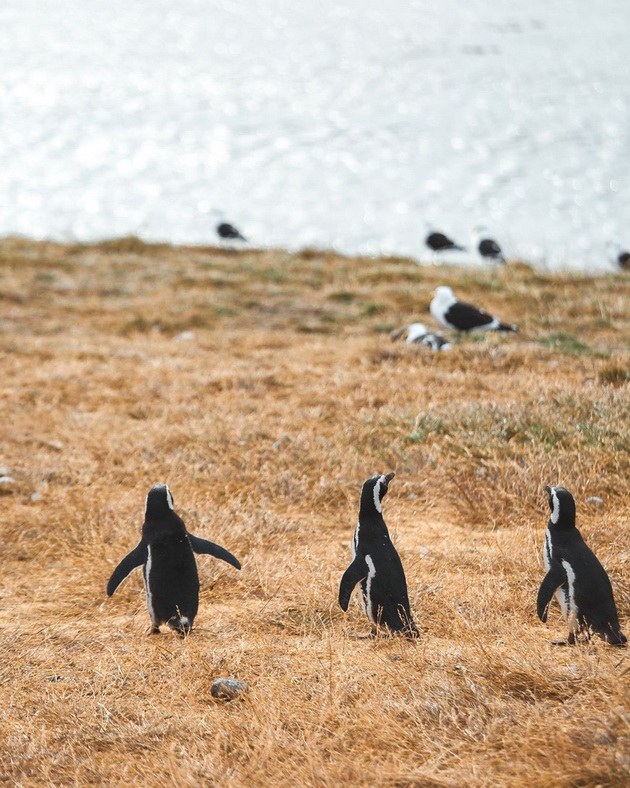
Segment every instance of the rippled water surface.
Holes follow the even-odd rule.
[[[0,234],[17,233],[43,238],[87,240],[130,233],[174,242],[205,243],[214,240],[212,208],[222,210],[256,245],[333,246],[345,252],[392,252],[431,260],[423,246],[426,220],[468,244],[471,226],[483,221],[509,253],[553,266],[608,267],[603,243],[613,237],[630,245],[630,4],[625,0],[537,0],[517,4],[506,0],[335,0],[334,4],[305,0],[107,0],[4,0],[0,8],[0,91],[2,127],[0,138]]]

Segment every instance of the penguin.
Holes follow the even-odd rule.
[[[395,473],[384,474],[378,474],[371,477],[363,484],[360,503],[359,518],[353,537],[352,548],[353,561],[343,575],[340,584],[338,601],[343,611],[347,611],[351,595],[356,585],[360,582],[362,607],[375,629],[384,624],[390,631],[403,633],[410,638],[419,636],[411,615],[405,576],[400,558],[390,539],[387,527],[382,515],[382,500]]]
[[[167,484],[158,484],[151,488],[146,499],[145,516],[140,543],[121,561],[112,574],[107,585],[107,595],[111,597],[123,580],[136,568],[142,566],[148,609],[152,624],[151,634],[158,634],[161,624],[167,624],[181,635],[190,633],[198,609],[199,591],[199,580],[194,553],[211,555],[228,563],[240,570],[242,565],[230,552],[216,544],[188,533],[182,519],[175,513],[172,494]]]
[[[557,597],[564,618],[569,622],[568,644],[573,645],[576,641],[576,635],[584,632],[588,640],[592,631],[611,645],[623,646],[628,642],[620,627],[612,589],[607,573],[595,555],[585,543],[575,524],[576,509],[574,498],[568,490],[559,486],[546,486],[551,513],[545,536],[543,556],[547,573],[539,588],[537,602],[537,614],[543,623],[547,621],[548,608],[554,593]]]

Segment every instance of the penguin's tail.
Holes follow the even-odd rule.
[[[168,622],[168,626],[183,636],[188,635],[192,628],[192,621],[186,616],[179,615],[172,617]]]
[[[516,324],[509,324],[499,323],[499,324],[496,330],[500,332],[514,332],[516,333],[520,330]]]
[[[401,631],[407,639],[416,639],[420,638],[420,634],[414,622],[413,621],[409,621],[406,627]]]
[[[609,624],[604,630],[604,632],[600,635],[609,645],[620,646],[627,646],[627,638],[620,628],[615,628]]]
[[[412,618],[410,613],[403,605],[399,605],[398,614],[400,622],[400,626],[397,626],[394,631],[396,631],[408,639],[415,639],[420,637],[420,634]]]

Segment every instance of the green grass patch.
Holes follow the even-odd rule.
[[[563,354],[578,356],[592,353],[591,348],[585,343],[579,340],[571,334],[559,332],[561,333],[552,333],[547,336],[538,339],[539,344],[549,347]]]

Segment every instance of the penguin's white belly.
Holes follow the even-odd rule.
[[[550,571],[551,561],[551,539],[550,534],[547,528],[545,535],[545,542],[544,546],[543,555],[544,564],[546,572]]]
[[[353,537],[351,545],[352,556],[352,560],[356,559],[356,554],[358,546],[359,537],[360,523],[357,524]]]
[[[555,593],[557,599],[560,606],[563,617],[566,619],[568,618],[569,610],[569,605],[566,592],[562,588],[558,588]]]
[[[564,617],[568,620],[570,631],[577,631],[578,609],[575,600],[575,573],[572,567],[568,561],[563,560],[562,565],[566,572],[568,589],[564,593],[561,588],[558,593],[562,594],[564,601],[561,605]]]
[[[565,591],[561,586],[555,592],[556,598],[560,606],[563,617],[567,619],[569,615],[569,604],[568,597],[569,591]],[[551,566],[552,551],[551,544],[551,537],[548,528],[545,534],[545,542],[543,552],[543,557],[545,569],[548,572]],[[566,572],[566,562],[562,562]]]
[[[364,611],[371,622],[376,624],[376,622],[373,612],[373,608],[371,594],[372,583],[376,574],[375,566],[371,556],[366,555],[365,560],[368,567],[368,575],[366,579],[365,594],[361,594],[361,599]]]
[[[153,607],[152,596],[150,588],[150,574],[152,563],[151,547],[147,546],[147,560],[143,568],[143,574],[148,610],[153,623],[156,624],[156,619]]]

